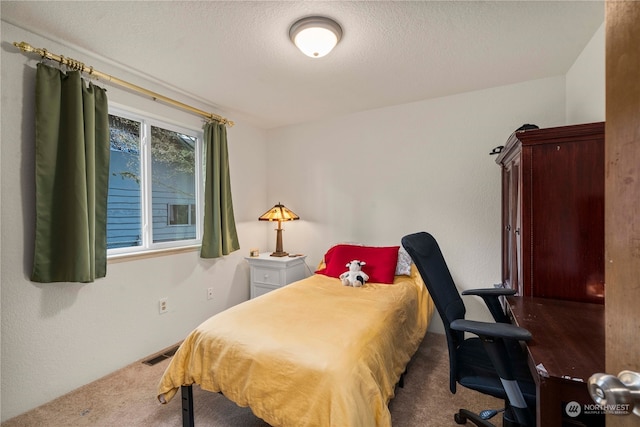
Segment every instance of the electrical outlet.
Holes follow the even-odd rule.
[[[207,299],[209,300],[213,299],[214,295],[213,288],[211,287],[207,289]]]
[[[168,310],[168,298],[164,297],[166,298],[161,298],[159,301],[159,313],[162,314],[166,313]]]

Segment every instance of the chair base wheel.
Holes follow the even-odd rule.
[[[483,427],[496,427],[488,421],[483,419],[477,414],[468,410],[464,409],[460,409],[454,416],[454,420],[457,424],[461,425],[465,424],[469,421],[476,426]]]
[[[457,424],[462,425],[466,424],[467,420],[467,418],[463,415],[459,413],[455,413],[457,414],[454,414],[454,420]]]

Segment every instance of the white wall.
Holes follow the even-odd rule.
[[[589,104],[588,110],[604,111],[604,100],[596,96],[578,100],[580,93],[566,88],[604,64],[604,56],[596,53],[604,35],[595,37],[567,76],[563,76],[359,113],[326,121],[266,131],[239,124],[229,130],[231,173],[235,212],[242,250],[218,261],[200,260],[196,252],[109,265],[107,277],[92,284],[36,284],[29,281],[33,244],[34,199],[33,184],[33,86],[35,61],[17,52],[8,42],[23,40],[84,61],[99,69],[171,96],[171,92],[92,58],[76,55],[73,50],[2,22],[1,233],[1,379],[2,421],[14,416],[180,340],[201,320],[248,297],[248,272],[242,258],[251,246],[273,251],[275,235],[270,225],[256,221],[257,216],[279,200],[303,217],[300,221],[285,223],[284,250],[307,253],[309,265],[317,263],[328,246],[338,241],[358,241],[370,244],[397,244],[404,234],[427,229],[438,238],[456,281],[462,289],[493,284],[500,280],[500,170],[489,150],[504,143],[511,132],[525,122],[545,127],[593,120],[569,105]],[[199,125],[198,119],[106,85],[110,99],[186,124]],[[159,316],[156,303],[160,297],[169,297],[170,312]],[[477,301],[470,308],[471,318],[487,318],[486,312]],[[215,300],[206,302],[206,287],[215,287]],[[432,330],[441,331],[441,324],[436,320]],[[183,100],[208,111],[196,101]],[[594,86],[605,83],[589,77]]]
[[[307,253],[310,260],[319,260],[330,245],[343,240],[375,245],[397,245],[403,235],[419,231],[430,231],[439,242],[454,278],[461,289],[489,286],[500,281],[500,169],[489,152],[495,147],[504,144],[511,133],[524,123],[534,123],[544,128],[564,124],[564,77],[558,77],[358,113],[327,121],[283,128],[269,131],[269,185],[268,192],[272,199],[281,201],[302,217],[300,222],[286,224],[287,232],[285,244],[288,249]],[[476,300],[470,302],[471,317],[487,319],[487,313]],[[439,319],[432,325],[431,330],[443,331]]]
[[[566,109],[567,123],[584,123],[605,121],[605,27],[603,23],[574,63],[566,75],[566,92],[567,102]]]
[[[232,191],[241,250],[218,260],[201,260],[196,252],[109,264],[107,277],[90,284],[38,284],[29,281],[33,251],[34,229],[34,87],[36,56],[25,56],[8,43],[25,40],[34,45],[81,60],[97,69],[122,78],[208,111],[212,109],[112,66],[3,22],[2,39],[1,217],[1,340],[1,380],[2,421],[10,418],[177,342],[199,323],[213,314],[249,298],[248,269],[243,258],[251,246],[267,250],[267,227],[256,219],[268,206],[264,178],[267,174],[265,132],[239,123],[228,131]],[[201,118],[104,84],[110,100],[139,109],[180,124],[202,128]],[[169,313],[158,314],[158,300],[168,296]],[[214,287],[214,300],[206,300],[207,287]]]

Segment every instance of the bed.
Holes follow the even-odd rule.
[[[410,261],[399,275],[398,246],[394,257],[369,256],[370,261],[363,269],[371,278],[363,287],[343,286],[335,275],[345,270],[343,260],[360,254],[352,259],[364,259],[363,246],[337,245],[328,251],[318,271],[309,277],[228,309],[209,318],[189,334],[173,357],[160,381],[157,394],[161,403],[168,403],[182,387],[183,401],[191,398],[191,384],[197,384],[204,390],[221,393],[239,406],[249,406],[255,415],[273,426],[392,426],[388,404],[407,365],[423,338],[434,310],[433,303],[419,274]],[[193,414],[183,410],[184,425],[193,425]],[[385,277],[379,275],[381,262],[392,265]]]

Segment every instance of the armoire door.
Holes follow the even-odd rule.
[[[516,290],[518,295],[522,295],[523,292],[521,279],[522,277],[522,261],[521,220],[521,208],[520,187],[521,183],[520,170],[520,157],[516,157],[510,165],[509,180],[510,178],[509,191],[509,212],[510,218],[509,223],[508,238],[509,254],[508,252],[509,272],[509,279],[510,287]]]
[[[502,246],[502,282],[503,286],[517,290],[517,295],[522,295],[521,283],[522,265],[521,261],[522,257],[520,232],[521,210],[521,204],[520,185],[521,181],[520,170],[520,156],[515,156],[505,164],[502,173]]]
[[[601,131],[590,135],[584,135],[579,138],[559,138],[557,142],[551,138],[543,143],[529,146],[531,152],[529,193],[524,220],[531,224],[529,232],[531,283],[532,296],[602,303],[604,296],[604,160],[604,139]]]

